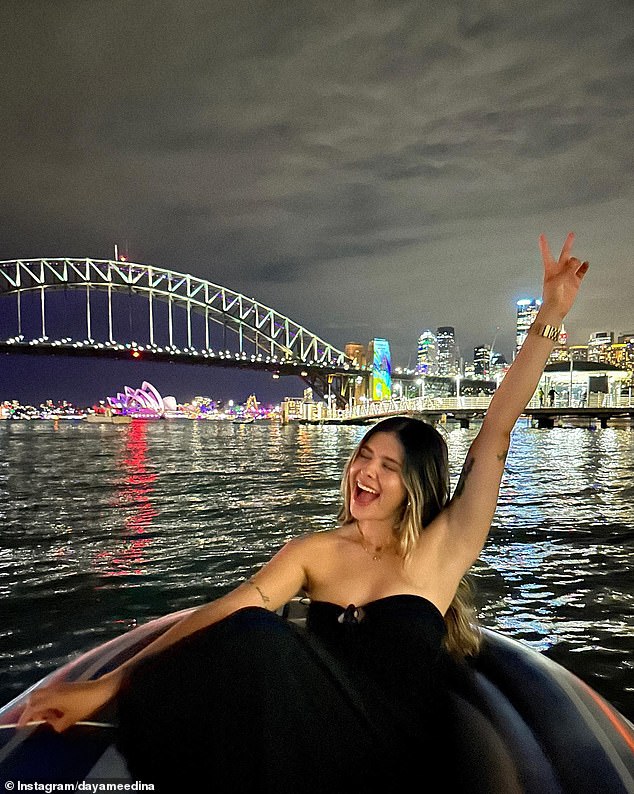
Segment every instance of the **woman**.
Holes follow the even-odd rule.
[[[185,779],[202,777],[213,791],[353,792],[375,787],[397,791],[412,774],[412,761],[417,762],[423,775],[450,739],[442,727],[448,651],[458,657],[477,652],[479,642],[464,577],[485,544],[496,505],[512,428],[532,396],[564,318],[571,307],[589,264],[571,256],[573,234],[569,234],[556,261],[543,235],[539,239],[544,268],[543,302],[529,335],[492,400],[483,424],[469,451],[455,492],[450,500],[447,453],[442,436],[423,422],[398,417],[378,424],[368,432],[351,458],[342,481],[344,501],[337,528],[292,539],[252,578],[224,596],[190,614],[122,666],[95,681],[52,686],[34,692],[19,722],[44,719],[60,732],[116,697],[120,720],[119,746],[134,777],[180,791]],[[274,613],[301,590],[311,596],[306,633],[283,620]]]

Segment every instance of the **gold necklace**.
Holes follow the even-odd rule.
[[[363,549],[367,554],[371,556],[374,561],[381,561],[382,557],[382,553],[385,549],[385,545],[377,546],[372,550],[366,546],[366,540],[358,521],[356,521],[356,526],[361,539],[361,544]]]

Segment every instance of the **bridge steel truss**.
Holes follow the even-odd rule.
[[[145,296],[148,302],[149,350],[156,347],[155,341],[156,333],[154,307],[156,301],[167,303],[169,348],[174,348],[174,307],[184,309],[186,316],[187,348],[193,348],[192,314],[204,315],[205,349],[210,349],[210,322],[223,326],[223,339],[226,347],[226,331],[231,332],[237,341],[238,354],[244,355],[249,344],[254,350],[285,365],[296,363],[305,365],[300,375],[323,396],[326,391],[333,393],[339,403],[344,404],[352,381],[350,377],[342,377],[342,370],[352,369],[351,375],[359,375],[355,363],[342,352],[305,328],[271,308],[247,296],[195,276],[150,265],[108,260],[65,258],[47,259],[20,259],[0,262],[0,295],[15,295],[18,336],[22,337],[22,296],[28,293],[39,293],[39,307],[42,341],[46,342],[46,295],[48,291],[70,288],[85,291],[86,309],[86,339],[92,343],[93,310],[90,295],[95,291],[107,292],[108,343],[115,344],[113,333],[113,293],[120,292]]]

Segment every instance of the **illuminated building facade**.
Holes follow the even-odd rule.
[[[437,361],[438,363],[437,374],[441,376],[454,376],[459,374],[459,361],[458,350],[455,339],[455,331],[454,327],[446,326],[444,327],[438,327],[436,332],[437,348]]]
[[[588,342],[588,361],[597,362],[608,362],[610,355],[610,351],[614,341],[614,333],[610,331],[597,332],[592,334]]]
[[[521,299],[516,302],[517,317],[516,322],[516,342],[515,355],[519,351],[528,333],[530,327],[534,321],[541,306],[541,299]]]
[[[438,371],[438,348],[436,336],[431,330],[424,330],[418,338],[416,372],[421,374],[436,375]]]
[[[372,364],[372,368],[370,390],[370,398],[375,401],[390,399],[392,394],[391,361],[391,356],[389,343],[386,339],[380,338],[375,338],[368,344],[368,357]]]
[[[163,397],[151,383],[144,381],[138,390],[125,385],[123,392],[119,392],[115,397],[107,397],[108,405],[118,414],[139,418],[154,419],[165,417],[177,411],[177,404],[174,397]]]
[[[473,359],[473,373],[474,377],[478,378],[489,379],[490,375],[492,352],[489,346],[485,345],[482,345],[474,348]]]
[[[569,345],[568,348],[569,355],[573,361],[588,361],[588,345]]]
[[[564,362],[586,362],[590,364],[603,364],[627,371],[628,375],[628,384],[634,385],[634,334],[628,334],[620,335],[615,343],[614,339],[615,335],[613,331],[601,331],[592,334],[587,345],[565,345],[566,337],[563,333],[549,358],[549,363]]]

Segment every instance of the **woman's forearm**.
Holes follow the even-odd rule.
[[[553,340],[529,331],[527,336],[518,353],[493,397],[485,418],[485,424],[489,427],[493,424],[500,433],[510,433],[517,420],[526,407],[535,391],[554,345]],[[564,318],[554,310],[542,305],[535,321],[534,328],[539,329],[546,325],[560,327]]]
[[[482,426],[482,431],[508,435],[530,400],[537,386],[555,341],[535,333],[547,325],[558,329],[575,301],[581,283],[589,267],[588,262],[582,262],[576,257],[570,255],[575,235],[569,232],[557,260],[553,255],[544,235],[540,235],[539,242],[544,268],[543,301],[535,321],[515,359],[493,397]]]

